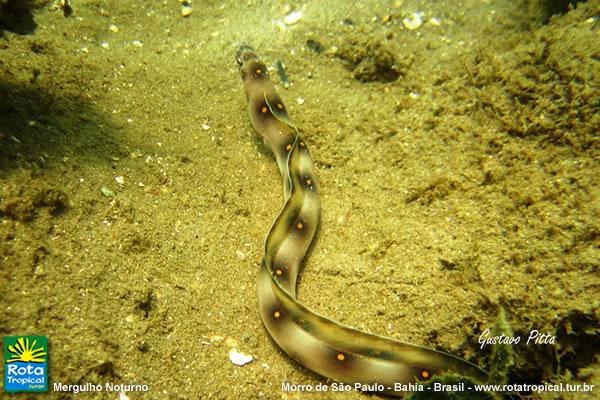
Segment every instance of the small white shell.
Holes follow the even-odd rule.
[[[440,18],[436,17],[433,17],[429,19],[429,24],[435,26],[439,26],[441,25],[441,21]]]
[[[303,17],[303,15],[304,15],[302,11],[293,11],[285,16],[283,20],[286,25],[291,25],[295,24],[300,21]]]
[[[180,0],[181,4],[181,14],[183,17],[187,17],[191,15],[193,11],[191,3],[191,1],[182,1]]]
[[[235,365],[240,366],[242,366],[249,363],[253,361],[253,357],[237,351],[236,349],[233,349],[229,351],[229,358],[231,362]]]
[[[406,29],[410,30],[414,30],[418,28],[422,25],[423,21],[422,20],[421,13],[419,12],[415,12],[408,17],[403,19],[403,24]]]

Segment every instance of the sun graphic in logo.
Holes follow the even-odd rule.
[[[31,344],[28,338],[18,338],[14,346],[10,345],[8,347],[8,351],[13,354],[10,359],[7,360],[7,363],[20,361],[23,362],[28,362],[41,363],[47,360],[42,356],[46,356],[47,354],[42,347],[35,348],[36,342],[34,339]]]

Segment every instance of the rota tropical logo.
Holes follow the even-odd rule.
[[[4,390],[7,392],[47,392],[48,388],[48,378],[47,374],[48,356],[48,345],[47,338],[43,336],[4,336]]]

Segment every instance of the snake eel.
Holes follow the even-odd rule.
[[[267,235],[258,280],[258,304],[262,320],[271,337],[283,351],[303,366],[323,376],[342,383],[366,385],[377,388],[373,391],[401,397],[405,394],[399,386],[418,383],[449,371],[456,372],[480,382],[486,382],[487,373],[476,365],[458,357],[434,349],[364,332],[329,319],[309,309],[296,299],[296,284],[302,261],[314,237],[319,220],[320,208],[313,165],[307,145],[298,129],[288,116],[286,109],[269,76],[265,64],[261,62],[253,48],[243,44],[235,54],[247,98],[249,115],[254,128],[274,155],[282,178],[285,203]]]

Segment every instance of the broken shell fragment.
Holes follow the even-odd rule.
[[[410,30],[414,30],[418,28],[422,25],[423,21],[422,20],[421,13],[419,12],[415,12],[408,17],[403,19],[403,24],[406,29]]]
[[[229,351],[229,358],[230,360],[234,365],[241,366],[245,365],[253,361],[253,357],[237,351],[236,349],[233,349]]]
[[[291,25],[295,24],[300,21],[303,17],[303,15],[304,15],[302,11],[293,11],[285,16],[283,20],[286,26],[287,25]]]
[[[181,6],[181,14],[183,17],[187,17],[191,15],[193,10],[192,9],[192,1],[190,0],[180,0]]]

